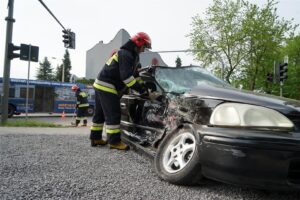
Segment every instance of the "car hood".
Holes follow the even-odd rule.
[[[217,87],[209,85],[202,85],[192,89],[192,90],[184,95],[196,96],[200,98],[205,98],[216,99],[221,100],[227,102],[232,102],[245,103],[254,105],[258,105],[274,109],[278,111],[287,115],[300,115],[300,101],[279,97],[271,95],[256,93],[248,91],[235,89],[236,88],[222,87]]]

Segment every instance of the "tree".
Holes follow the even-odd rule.
[[[71,76],[70,72],[72,68],[70,59],[70,55],[67,49],[66,49],[63,60],[63,63],[61,65],[57,66],[56,70],[55,79],[58,81],[62,81],[62,72],[64,68],[64,81],[66,82],[70,82],[70,78]]]
[[[191,39],[191,47],[196,50],[193,53],[199,61],[204,62],[204,65],[212,65],[212,70],[217,74],[222,77],[222,68],[221,63],[223,62],[226,66],[224,73],[226,81],[230,83],[232,78],[231,77],[236,69],[242,62],[247,53],[245,50],[245,36],[242,25],[244,11],[240,0],[235,1],[229,0],[213,0],[213,5],[208,8],[205,19],[201,19],[199,15],[193,18],[192,27],[192,32],[188,35]]]
[[[95,79],[89,79],[84,78],[76,80],[76,83],[81,83],[90,85],[94,85],[93,84],[95,81]]]
[[[178,55],[175,61],[176,65],[176,67],[181,67],[182,66],[182,62],[179,56]]]
[[[39,62],[39,68],[37,69],[37,73],[36,78],[39,80],[54,80],[54,76],[53,69],[50,62],[49,61],[47,57],[45,57],[43,61],[44,62]]]
[[[243,2],[246,9],[245,16],[243,22],[243,28],[246,38],[245,42],[248,56],[245,58],[245,62],[243,66],[243,71],[245,75],[242,79],[243,85],[248,89],[253,90],[257,88],[262,88],[266,91],[271,91],[272,83],[266,81],[266,76],[269,72],[273,72],[274,64],[275,60],[278,64],[280,61],[279,56],[287,35],[292,35],[296,27],[292,25],[292,21],[288,21],[283,19],[279,19],[278,14],[277,16],[275,5],[278,3],[273,0],[267,0],[266,4],[261,8],[254,4]]]
[[[283,96],[300,100],[300,78],[299,80],[300,74],[300,34],[297,35],[297,36],[289,38],[286,45],[282,50],[281,55],[282,58],[287,55],[288,55],[289,59],[288,70],[288,79],[284,81],[283,92]],[[279,92],[277,87],[277,89],[277,95]]]
[[[212,66],[215,73],[220,75],[220,59],[226,65],[224,73],[226,81],[235,85],[243,85],[245,89],[255,90],[256,89],[271,90],[272,84],[266,81],[266,75],[273,70],[274,59],[276,61],[285,40],[285,37],[294,33],[295,28],[290,21],[285,20],[278,17],[275,6],[277,3],[273,0],[267,0],[266,4],[261,8],[244,0],[213,0],[213,4],[208,9],[206,13],[206,19],[204,20],[197,16],[193,18],[192,24],[193,28],[190,34],[192,48],[198,50],[193,53],[199,61],[205,62],[204,64]]]

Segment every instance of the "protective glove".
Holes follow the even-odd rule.
[[[140,92],[140,96],[143,98],[149,99],[149,92],[147,88],[143,87],[142,88]]]

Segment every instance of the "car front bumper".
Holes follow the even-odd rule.
[[[265,131],[251,131],[223,128],[205,128],[199,131],[202,139],[198,146],[201,150],[201,156],[202,172],[205,177],[216,180],[228,183],[253,187],[262,189],[291,190],[300,190],[300,133],[278,134],[269,134]]]

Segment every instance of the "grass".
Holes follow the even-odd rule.
[[[9,127],[63,127],[65,126],[61,125],[50,123],[35,121],[21,121],[17,120],[19,121],[9,121],[3,124],[0,123],[0,126]]]

